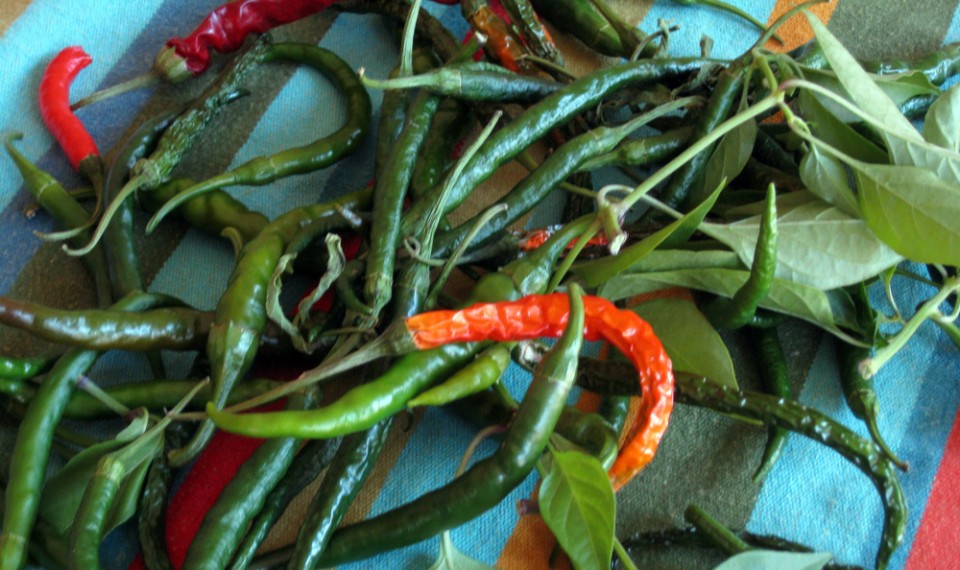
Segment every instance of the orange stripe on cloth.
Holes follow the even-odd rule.
[[[9,27],[23,12],[30,4],[32,0],[3,0],[0,4],[0,35],[2,35]]]
[[[571,567],[568,559],[564,556],[559,557],[554,566],[549,566],[550,558],[553,553],[557,543],[550,530],[539,515],[530,514],[520,517],[512,532],[497,561],[496,567],[501,570],[526,570],[530,568],[550,567],[554,569],[565,570]],[[672,287],[633,297],[627,301],[627,307],[654,300],[668,298],[678,298],[693,302],[692,294],[686,288]],[[582,391],[576,404],[577,409],[586,412],[596,412],[599,408],[601,397],[593,392]],[[630,410],[625,425],[630,426],[634,424],[640,405],[640,398],[634,398],[631,402]],[[605,342],[600,349],[599,358],[604,359],[608,358],[611,346]],[[629,435],[629,429],[620,434],[621,447]],[[535,501],[539,488],[539,483],[530,498]]]
[[[801,13],[794,16],[780,27],[777,33],[783,41],[783,45],[771,40],[766,47],[775,51],[789,51],[804,44],[813,37],[813,32],[807,20]],[[778,0],[768,19],[767,26],[771,25],[786,13],[807,0]],[[832,0],[828,2],[817,4],[807,9],[825,23],[829,22],[835,10],[839,0]]]

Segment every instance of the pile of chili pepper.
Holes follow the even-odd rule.
[[[0,354],[0,397],[19,423],[11,462],[5,475],[0,570],[19,570],[29,561],[53,568],[99,568],[100,544],[112,528],[135,521],[142,551],[133,567],[242,568],[262,562],[312,569],[365,558],[430,538],[471,521],[499,503],[536,469],[549,482],[570,452],[601,474],[592,484],[608,494],[655,483],[642,477],[670,428],[675,400],[766,425],[769,438],[754,477],[758,483],[773,469],[791,431],[819,440],[851,461],[877,486],[886,512],[876,566],[885,567],[904,535],[906,507],[895,467],[906,467],[879,434],[876,397],[857,364],[868,355],[878,321],[863,290],[851,289],[862,337],[840,349],[850,408],[868,424],[872,439],[861,438],[819,412],[796,404],[777,327],[797,315],[777,314],[778,207],[799,184],[800,156],[776,119],[757,124],[739,169],[718,163],[717,136],[736,113],[776,91],[768,76],[822,60],[763,51],[775,30],[767,30],[753,49],[733,61],[669,57],[666,31],[644,34],[600,0],[462,0],[460,10],[473,39],[462,43],[416,2],[235,0],[216,9],[189,34],[160,46],[153,77],[205,83],[197,99],[140,125],[104,159],[70,105],[70,83],[91,60],[79,46],[65,48],[45,68],[38,97],[40,115],[70,162],[93,187],[94,203],[68,190],[18,151],[14,133],[4,143],[30,194],[60,228],[44,239],[63,241],[66,252],[80,257],[95,284],[97,307],[67,310],[0,296],[0,323],[57,344],[49,354]],[[679,251],[673,270],[719,248],[696,229],[704,219],[732,219],[748,211],[758,217],[750,264],[728,258],[715,267],[743,275],[732,291],[697,293],[697,310],[710,331],[748,330],[766,395],[687,369],[660,330],[626,302],[603,298],[606,284],[652,260],[653,251]],[[308,144],[262,156],[202,181],[176,177],[178,164],[204,151],[195,144],[213,122],[231,120],[234,102],[257,90],[261,67],[297,64],[321,73],[347,101],[340,128]],[[342,523],[407,410],[426,405],[500,427],[498,448],[449,483],[373,518]],[[188,224],[233,248],[236,261],[214,311],[201,311],[172,296],[149,293],[143,276],[140,226],[147,232],[168,223]],[[338,54],[309,43],[273,41],[269,30],[327,10],[380,14],[400,30],[400,61],[389,79],[353,70]],[[377,147],[371,185],[291,209],[272,220],[243,204],[229,188],[239,186],[270,192],[274,181],[332,167],[369,141]],[[323,477],[294,543],[278,552],[263,553],[264,538],[296,495],[317,477]],[[107,350],[143,352],[155,378],[100,387],[103,379],[85,377]],[[583,48],[621,61],[576,78],[566,68],[544,21],[575,37]],[[913,69],[942,81],[960,65],[957,50],[946,50],[914,63],[870,63],[879,72]],[[61,420],[121,418],[127,427],[107,441],[90,441]],[[547,229],[517,230],[527,215],[557,195],[565,204],[561,219]],[[636,183],[594,189],[593,177],[647,180],[663,207],[639,211]],[[196,351],[197,365],[189,378],[167,378],[160,350]],[[595,567],[549,519],[549,492],[542,489],[539,508],[575,567]],[[517,403],[503,385],[509,365],[536,370],[525,394]],[[584,414],[566,403],[573,388],[600,395],[599,414]],[[583,340],[605,342],[608,360],[581,356]],[[502,170],[516,160],[529,172],[504,184]],[[83,99],[94,110],[119,89]],[[599,538],[627,557],[612,531]],[[482,193],[492,179],[504,185],[495,198]],[[464,203],[481,212],[466,220],[456,209]],[[222,64],[217,77],[205,76],[212,57]],[[374,91],[384,91],[378,117],[370,98]],[[175,474],[188,472],[179,491],[171,490]],[[560,338],[549,350],[537,344],[541,338]],[[292,294],[298,279],[312,284]]]

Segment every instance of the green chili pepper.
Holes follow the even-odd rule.
[[[211,314],[181,307],[161,308],[139,313],[131,313],[120,310],[64,310],[47,307],[31,302],[0,297],[0,323],[20,329],[50,341],[96,350],[116,349],[135,350],[150,350],[159,348],[178,349],[182,350],[201,347],[212,320]],[[176,299],[167,296],[163,302],[168,305],[180,304]]]
[[[469,361],[478,348],[475,344],[451,344],[435,350],[415,352],[402,357],[383,375],[375,380],[351,389],[336,401],[324,407],[312,410],[235,414],[225,413],[210,407],[207,414],[219,429],[252,437],[273,437],[328,438],[346,435],[370,428],[381,421],[405,409],[408,401],[439,378],[448,376]]]
[[[37,375],[50,366],[52,359],[41,357],[0,357],[0,378],[7,380],[21,380],[31,378]]]
[[[36,395],[27,407],[26,414],[19,427],[11,458],[10,469],[10,482],[7,488],[6,505],[0,541],[0,570],[19,570],[25,559],[25,548],[36,518],[42,484],[44,479],[54,432],[79,377],[87,372],[94,363],[98,355],[96,351],[76,349],[70,349],[62,356],[46,376]],[[114,305],[116,309],[133,311],[144,310],[167,302],[165,297],[147,294],[140,294],[123,299]]]
[[[793,397],[788,374],[786,361],[776,328],[751,330],[751,336],[757,358],[761,381],[766,392],[772,395],[788,399]],[[789,431],[781,427],[771,426],[768,430],[768,436],[761,462],[754,474],[753,479],[755,483],[761,483],[772,469],[786,445]]]
[[[249,527],[269,495],[286,473],[293,461],[301,442],[293,437],[270,439],[261,444],[249,459],[244,463],[207,513],[188,550],[184,565],[189,568],[222,569],[228,566]],[[285,406],[286,410],[300,410],[311,407],[315,402],[318,391],[313,387],[305,392],[292,395]]]
[[[211,377],[214,388],[213,406],[223,406],[235,382],[244,375],[252,364],[266,323],[266,292],[268,283],[289,241],[293,239],[304,224],[322,219],[338,222],[341,218],[338,213],[340,209],[362,208],[368,205],[371,198],[371,189],[364,189],[323,204],[302,207],[288,212],[267,226],[239,252],[236,266],[230,278],[227,288],[217,305],[215,320],[208,337],[207,356],[211,364]],[[185,448],[173,452],[171,460],[175,466],[183,465],[198,453],[213,434],[213,422],[205,421]],[[318,233],[324,228],[316,227]]]
[[[769,185],[767,193],[767,206],[760,222],[759,233],[754,254],[750,275],[745,283],[737,291],[731,299],[717,298],[704,307],[704,313],[716,327],[735,329],[748,324],[755,314],[759,304],[766,296],[774,280],[777,261],[777,238],[776,195],[774,185]]]
[[[402,206],[413,175],[415,165],[441,101],[440,97],[421,90],[411,104],[402,130],[387,156],[381,176],[376,182],[373,219],[370,235],[370,250],[367,257],[364,287],[364,297],[376,316],[391,299],[396,250],[399,244]],[[454,57],[454,63],[468,59],[473,50],[463,49]]]
[[[562,31],[573,35],[588,47],[605,55],[612,56],[629,57],[640,42],[625,45],[621,36],[603,14],[597,10],[589,0],[530,0],[538,12]]]
[[[565,406],[555,426],[554,431],[582,448],[591,455],[595,456],[605,469],[609,469],[617,457],[619,449],[618,434],[606,420],[598,414],[584,412],[574,407]]]
[[[876,487],[884,504],[885,514],[884,526],[876,559],[876,568],[881,569],[886,568],[890,557],[902,541],[906,528],[906,501],[894,467],[876,444],[859,436],[815,410],[794,402],[773,396],[736,390],[712,383],[706,380],[678,375],[676,384],[678,401],[736,415],[760,420],[801,434],[833,448],[867,475]]]
[[[786,150],[780,144],[772,135],[768,133],[764,125],[760,125],[757,130],[754,147],[752,153],[753,157],[762,163],[773,167],[793,176],[799,176],[799,165],[794,155]]]
[[[155,411],[160,411],[171,407],[181,400],[197,385],[197,381],[185,380],[152,380],[115,385],[103,389],[112,399],[131,409],[144,408]],[[76,420],[85,420],[116,417],[115,413],[104,403],[88,393],[80,391],[71,396],[64,411],[64,417]],[[279,382],[263,379],[251,379],[239,383],[231,393],[228,400],[230,404],[242,401],[276,386]],[[195,409],[211,398],[213,389],[207,384],[198,393],[192,404],[188,404],[187,409]]]
[[[151,464],[145,479],[138,507],[137,527],[143,562],[147,570],[172,570],[173,566],[169,559],[166,542],[166,507],[173,481],[174,471],[166,460],[165,454],[160,453]],[[183,424],[175,423],[164,431],[164,449],[174,449],[180,446],[186,435]]]
[[[103,247],[107,261],[113,295],[118,299],[132,292],[145,290],[133,233],[133,196],[120,202],[115,219],[108,224],[103,237]],[[129,171],[139,159],[146,155],[164,130],[170,125],[177,115],[178,111],[171,111],[161,114],[145,122],[125,141],[121,143],[120,150],[107,173],[104,186],[104,200],[108,203],[113,201],[122,187]]]
[[[71,229],[80,227],[87,223],[91,214],[73,198],[59,183],[56,179],[30,162],[14,148],[13,142],[23,136],[12,132],[6,138],[4,143],[8,154],[14,162],[22,176],[27,189],[45,211],[49,213],[59,226],[65,229]],[[97,301],[100,306],[106,306],[110,303],[111,295],[107,262],[102,249],[96,248],[83,261],[94,281]],[[70,243],[80,244],[88,237],[89,232],[85,230],[71,239]]]
[[[461,204],[476,186],[488,178],[502,165],[517,155],[534,142],[598,102],[611,93],[628,86],[636,86],[667,77],[679,75],[696,69],[704,61],[695,59],[677,59],[627,63],[599,70],[579,79],[527,109],[512,122],[498,130],[485,141],[448,193],[444,206],[444,215]],[[431,192],[415,202],[404,215],[401,232],[411,235],[422,222],[425,215],[443,189],[435,187]]]
[[[473,102],[531,102],[538,101],[562,88],[564,84],[548,79],[514,73],[498,65],[485,62],[471,62],[445,66],[428,72],[408,77],[380,80],[364,77],[364,84],[369,87],[382,90],[420,88],[436,95],[446,96]]]
[[[501,500],[526,477],[539,459],[563,408],[576,374],[577,355],[582,344],[584,312],[579,288],[576,284],[571,286],[569,319],[564,333],[541,363],[501,445],[493,455],[478,462],[450,483],[405,505],[362,522],[340,528],[333,535],[319,564],[327,566],[353,560],[423,540],[474,518]]]
[[[445,98],[441,102],[431,125],[419,157],[414,167],[410,191],[413,198],[418,198],[440,182],[453,164],[455,151],[459,142],[466,136],[474,123],[474,115],[467,104],[452,98]]]
[[[889,460],[901,469],[908,470],[908,464],[898,457],[887,444],[882,436],[878,426],[879,402],[871,381],[863,376],[860,372],[859,363],[870,356],[870,350],[854,346],[838,340],[835,344],[840,368],[840,378],[845,399],[849,408],[854,415],[865,423],[873,440],[880,448]]]
[[[698,141],[706,136],[727,119],[736,101],[741,94],[745,75],[745,61],[741,59],[732,64],[722,72],[707,104],[695,123],[689,140]],[[691,191],[702,178],[704,170],[715,145],[711,145],[679,168],[670,178],[658,197],[661,202],[672,208],[676,208],[682,205],[686,208],[696,205],[687,204]]]
[[[442,383],[423,392],[407,402],[407,406],[411,408],[419,406],[436,406],[443,405],[472,394],[485,390],[498,381],[510,362],[510,349],[501,344],[497,344],[484,350],[470,363],[455,373]]]
[[[613,430],[615,434],[621,434],[627,422],[630,406],[630,397],[622,395],[605,395],[602,400],[598,412]],[[578,384],[580,377],[578,374]]]
[[[369,128],[372,109],[369,96],[352,68],[334,53],[317,46],[293,43],[283,43],[270,46],[263,55],[263,61],[289,60],[306,64],[318,70],[331,79],[346,96],[348,104],[346,123],[335,132],[306,145],[277,153],[252,159],[228,172],[209,179],[181,192],[157,211],[147,225],[147,233],[151,232],[165,215],[185,201],[212,190],[234,185],[264,185],[284,177],[312,172],[330,165],[355,151],[365,136]]]
[[[390,417],[361,432],[345,437],[316,494],[300,527],[288,568],[311,568],[315,566],[347,510],[371,473],[377,458],[386,445],[392,421]]]
[[[581,171],[591,171],[606,166],[614,165],[623,166],[647,166],[670,158],[685,148],[690,138],[692,127],[684,126],[657,135],[625,140],[618,147],[611,151],[587,161],[581,167]]]
[[[632,132],[649,122],[658,112],[653,112],[640,116],[622,125],[615,127],[598,127],[567,142],[552,153],[531,173],[497,202],[506,206],[506,213],[493,219],[481,229],[474,239],[477,246],[489,242],[497,234],[526,214],[546,198],[552,190],[572,173],[578,170],[584,162],[610,151]],[[463,240],[472,224],[464,224],[459,227],[439,235],[435,247],[437,255],[446,256]]]
[[[193,227],[212,235],[219,236],[226,235],[235,237],[234,244],[238,251],[247,243],[254,239],[270,222],[263,214],[248,209],[246,205],[222,190],[215,190],[191,199],[178,206],[175,212]],[[165,203],[181,192],[195,185],[191,179],[180,178],[172,180],[141,196],[141,204],[147,211],[156,211]]]
[[[293,499],[322,472],[327,469],[340,446],[340,439],[309,441],[296,457],[284,477],[267,497],[261,510],[250,526],[232,561],[231,566],[234,570],[241,570],[249,565],[259,547],[266,538],[269,531]]]

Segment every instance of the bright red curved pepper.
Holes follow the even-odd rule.
[[[70,108],[69,96],[71,83],[80,71],[92,62],[92,58],[80,46],[72,46],[64,49],[49,63],[41,79],[38,96],[40,114],[46,126],[66,154],[74,169],[79,169],[80,163],[88,157],[99,157],[99,152],[95,142],[84,126]]]
[[[585,316],[584,336],[589,340],[606,340],[628,357],[639,372],[642,403],[630,437],[609,472],[614,489],[619,489],[652,460],[666,428],[673,406],[674,381],[670,359],[649,324],[632,311],[618,309],[611,301],[593,296],[584,296]],[[489,340],[501,342],[525,340],[544,336],[557,337],[563,333],[569,313],[569,296],[562,294],[526,296],[516,301],[477,304],[461,310],[432,311],[408,318],[404,323],[417,348],[424,350],[450,343]]]

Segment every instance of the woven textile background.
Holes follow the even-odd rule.
[[[776,468],[761,487],[749,479],[763,447],[766,431],[679,405],[657,460],[618,496],[618,535],[682,524],[683,507],[694,501],[731,527],[780,535],[834,554],[840,562],[871,566],[880,534],[883,507],[868,479],[833,452],[795,436]],[[51,57],[66,45],[83,45],[95,62],[78,76],[72,91],[81,95],[145,71],[167,37],[185,35],[219,0],[2,0],[0,6],[0,129],[23,132],[18,149],[71,188],[81,183],[43,126],[34,100],[40,76]],[[912,467],[901,477],[911,510],[906,543],[893,558],[892,568],[960,568],[960,422],[960,366],[954,345],[933,325],[924,325],[918,336],[876,379],[882,408],[881,426],[891,445]],[[314,72],[277,66],[259,73],[251,95],[234,104],[206,133],[177,172],[201,179],[271,150],[302,144],[338,127],[346,103]],[[68,308],[93,306],[92,292],[81,265],[33,236],[54,226],[43,212],[30,220],[22,214],[31,202],[11,161],[0,156],[0,293]],[[958,0],[835,0],[818,13],[854,54],[863,57],[911,57],[960,39]],[[450,480],[474,429],[441,411],[417,413],[410,428],[397,421],[389,449],[348,520],[381,512]],[[230,244],[170,222],[140,243],[151,290],[173,294],[202,309],[213,309],[234,263]],[[519,517],[515,503],[533,493],[537,477],[532,476],[494,510],[453,532],[453,541],[468,555],[503,569],[545,568],[553,543],[538,516]],[[330,12],[279,30],[275,36],[319,43],[373,77],[386,77],[397,60],[397,46],[390,29],[377,17]],[[670,41],[672,55],[696,55],[702,35],[713,37],[715,57],[735,57],[754,42],[757,33],[740,20],[708,8],[683,6],[670,0],[610,2],[648,32],[663,18],[681,26]],[[265,188],[237,188],[230,192],[271,219],[291,208],[364,186],[372,173],[374,140],[371,135],[358,153],[324,171],[283,180]],[[800,399],[866,435],[864,427],[847,411],[836,377],[832,342],[817,331],[796,325],[784,339]],[[101,149],[110,149],[140,121],[196,93],[198,87],[160,88],[133,93],[79,112]],[[436,557],[438,538],[348,568],[427,568]],[[710,568],[721,560],[695,551],[635,553],[641,568]],[[90,374],[96,379],[148,377],[142,359],[110,352]],[[106,568],[126,568],[135,556],[133,530],[124,527],[109,537],[102,557]],[[796,3],[792,0],[730,0],[762,21],[771,21]],[[293,506],[266,546],[279,546],[291,538],[313,486]],[[28,353],[42,346],[24,335],[0,328],[0,350],[4,354]],[[458,9],[425,2],[426,7],[460,36],[466,31]],[[168,354],[169,375],[186,375],[194,354]],[[14,432],[9,422],[0,433],[0,464],[5,470]],[[734,354],[742,386],[750,386],[755,375],[752,364]],[[781,34],[793,47],[808,39],[808,28],[797,25]],[[596,62],[571,54],[572,65],[586,68]],[[518,392],[527,381],[517,372],[509,381]],[[381,93],[370,91],[376,106]]]

